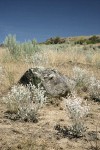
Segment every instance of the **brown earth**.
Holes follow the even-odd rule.
[[[54,128],[59,125],[60,125],[61,128],[64,128],[64,126],[70,126],[71,122],[71,121],[68,116],[68,112],[64,109],[64,102],[60,100],[59,106],[56,106],[56,104],[52,105],[48,105],[41,109],[39,112],[38,122],[36,123],[27,122],[15,121],[7,119],[5,114],[6,110],[5,104],[2,102],[0,102],[0,150],[16,150],[20,149],[25,150],[86,150],[91,149],[91,142],[95,147],[96,141],[95,135],[96,133],[96,125],[97,127],[97,131],[98,137],[97,141],[98,147],[100,143],[100,105],[96,102],[91,102],[90,107],[91,109],[89,114],[86,119],[86,123],[87,129],[86,133],[84,137],[78,138],[70,138],[66,135],[59,131]]]

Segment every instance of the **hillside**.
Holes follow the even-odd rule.
[[[83,36],[69,37],[65,38],[61,37],[55,37],[48,39],[43,43],[48,44],[58,44],[67,43],[68,44],[69,43],[82,44],[80,45],[85,44],[93,44],[100,43],[100,35],[92,35],[90,36]]]

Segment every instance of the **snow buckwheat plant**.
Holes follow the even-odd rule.
[[[85,129],[84,122],[86,120],[84,120],[86,116],[89,112],[89,106],[87,106],[87,104],[82,105],[84,104],[82,104],[83,102],[81,98],[76,96],[76,94],[72,94],[72,96],[70,96],[66,99],[65,100],[66,108],[68,109],[70,118],[71,118],[72,122],[72,127],[70,129],[71,134],[76,137],[78,137],[82,136],[85,131],[86,127]]]
[[[14,86],[13,86],[11,90],[8,94],[4,99],[7,104],[7,109],[10,114],[15,114],[16,118],[14,119],[20,119],[26,121],[33,121],[33,122],[37,121],[37,113],[39,109],[45,100],[44,99],[47,99],[45,98],[43,99],[43,97],[40,93],[44,94],[43,93],[43,92],[38,93],[40,89],[36,89],[35,87],[31,86],[33,91],[33,87],[34,89],[35,96],[33,93],[32,95],[32,91],[31,91],[29,86],[25,87],[21,85],[16,85]],[[34,99],[34,104],[33,102]]]
[[[31,83],[28,85],[27,85],[31,92],[31,96],[33,100],[34,101],[36,101],[34,102],[40,106],[37,107],[43,107],[43,105],[46,101],[47,97],[45,95],[45,90],[41,87],[41,83],[37,85],[39,86],[36,88],[34,84],[33,86]]]
[[[99,102],[100,100],[100,80],[98,80],[93,76],[91,77],[90,78],[89,91],[89,93],[92,99],[96,99],[97,101],[97,98]]]
[[[87,71],[84,69],[82,69],[78,67],[74,67],[73,70],[74,75],[74,79],[76,82],[76,86],[88,86],[88,80],[89,76]]]
[[[40,66],[48,65],[49,61],[48,54],[47,53],[42,51],[41,53],[40,51],[36,53],[32,56],[31,60],[32,58],[32,62],[35,66],[39,66],[42,65]]]

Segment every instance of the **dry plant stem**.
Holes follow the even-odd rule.
[[[98,149],[98,145],[97,136],[97,124],[96,126],[96,150]]]

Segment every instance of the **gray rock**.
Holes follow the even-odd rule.
[[[68,78],[57,71],[58,70],[47,68],[32,68],[30,69],[24,73],[24,75],[20,78],[19,83],[20,84],[26,85],[30,83],[34,84],[37,87],[40,82],[41,86],[46,90],[46,93],[54,97],[62,97],[62,96],[64,97],[68,95],[69,92],[70,94],[70,90],[68,84]]]

